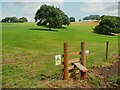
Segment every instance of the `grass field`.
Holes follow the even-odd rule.
[[[54,79],[62,78],[62,65],[56,66],[55,67],[54,60],[54,55],[59,54],[63,54],[63,44],[64,42],[68,42],[70,47],[69,48],[69,52],[78,51],[80,51],[80,42],[84,41],[86,44],[87,49],[90,51],[90,55],[87,58],[87,68],[89,68],[92,66],[99,66],[104,65],[105,57],[105,47],[107,39],[109,42],[109,62],[111,62],[114,60],[110,57],[115,54],[118,54],[118,36],[109,36],[93,33],[93,28],[99,23],[95,22],[82,22],[78,23],[72,23],[71,25],[61,29],[52,29],[52,31],[50,31],[46,28],[41,26],[36,26],[36,24],[34,23],[2,23],[2,52],[3,62],[2,68],[3,78],[3,82],[2,84],[4,88],[21,88],[19,87],[26,88],[27,88],[47,87],[47,83],[43,84],[44,83],[40,81],[42,80],[46,80],[46,77],[48,82]]]

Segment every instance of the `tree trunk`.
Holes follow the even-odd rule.
[[[51,23],[49,21],[49,30],[51,30]]]
[[[110,34],[111,36],[111,32],[110,30]]]

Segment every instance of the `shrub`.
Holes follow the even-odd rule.
[[[94,32],[103,34],[110,35],[112,33],[120,33],[120,24],[119,26],[120,23],[119,22],[120,18],[119,17],[111,16],[105,16],[103,17],[102,18],[102,19],[98,26],[95,27]]]

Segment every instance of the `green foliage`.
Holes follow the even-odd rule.
[[[10,22],[8,23],[15,22],[13,23],[19,22],[23,23],[24,22],[28,22],[27,18],[26,17],[22,17],[18,19],[17,17],[5,17],[4,20],[3,18],[1,22]]]
[[[20,19],[19,17],[19,22],[28,22],[27,18],[25,17],[21,17]]]
[[[102,19],[106,16],[104,15],[102,15],[101,18]]]
[[[75,22],[75,18],[74,17],[70,17],[70,22]]]
[[[84,20],[89,20],[91,19],[87,16],[82,19]]]
[[[101,17],[98,15],[97,14],[95,20],[101,20]]]
[[[68,17],[63,11],[58,8],[56,8],[59,12],[61,14],[62,20],[62,25],[69,25],[70,23],[70,21]]]
[[[79,23],[80,22],[83,20],[79,19]]]
[[[101,83],[101,81],[98,77],[94,76],[90,76],[89,78],[88,76],[88,79],[92,84],[94,87],[100,87]]]
[[[82,19],[84,20],[90,20],[90,18],[91,17],[87,16]]]
[[[18,22],[18,18],[16,17],[4,17],[6,18],[2,19],[2,22]]]
[[[109,79],[112,83],[113,86],[120,87],[120,76],[118,75],[112,75],[114,76],[110,76]]]
[[[119,24],[120,18],[119,17],[111,16],[102,16],[102,19],[98,26],[95,27],[94,32],[108,35],[111,35],[111,33],[120,33],[120,22]]]
[[[41,9],[38,9],[35,15],[35,18],[34,18],[36,22],[38,21],[37,25],[40,26],[40,25],[44,25],[49,27],[49,30],[51,30],[51,28],[58,28],[63,26],[61,25],[69,25],[70,23],[69,24],[69,19],[67,15],[62,11],[58,8],[53,7],[55,6],[45,5],[43,5],[39,8]]]
[[[118,78],[117,79],[116,83],[120,86],[120,77]]]
[[[89,15],[91,16],[87,16],[82,19],[84,20],[100,20],[101,19],[99,15]]]

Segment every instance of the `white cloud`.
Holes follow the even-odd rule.
[[[81,11],[85,13],[98,13],[110,15],[114,15],[117,16],[118,14],[118,3],[116,2],[89,2],[85,3],[85,5],[87,7],[84,7],[80,8]]]
[[[99,2],[87,2],[89,3],[85,3],[85,6],[81,8],[80,7],[81,11],[85,12],[89,12],[87,13],[92,12],[97,12],[99,9],[99,11],[103,11],[104,9],[103,5],[104,7],[104,3],[99,3],[101,2],[97,3]]]
[[[118,2],[120,0],[85,0],[83,1],[92,2]]]
[[[24,1],[18,0],[1,0],[1,2],[63,2],[63,0],[22,0]]]
[[[23,1],[21,2],[118,2],[120,0],[25,0]],[[20,2],[22,1],[20,0],[1,0],[1,2]]]
[[[3,18],[7,16],[16,16],[17,14],[17,17],[23,17],[20,15],[23,15],[29,19],[29,21],[34,21],[34,17],[36,12],[40,7],[41,5],[45,4],[49,5],[53,5],[57,7],[59,7],[63,5],[63,2],[4,2],[6,5],[7,6],[2,8],[3,14]]]
[[[0,2],[0,21],[2,17],[2,4]]]
[[[24,1],[18,0],[1,0],[1,2],[118,2],[120,0],[22,0]]]
[[[118,15],[118,9],[117,5],[118,7],[117,2],[120,0],[22,0],[24,1],[18,0],[0,0],[3,2],[8,3],[10,4],[6,7],[8,8],[2,8],[3,12],[3,14],[2,18],[8,16],[14,16],[18,15],[18,13],[22,13],[23,14],[19,14],[20,15],[16,17],[21,17],[21,15],[24,15],[26,18],[27,16],[30,21],[34,21],[34,17],[36,12],[41,5],[44,4],[54,5],[55,6],[60,7],[64,5],[64,2],[85,2],[85,6],[84,6],[80,9],[82,12],[83,13],[89,14],[94,13],[92,14],[97,13],[113,15]],[[9,3],[10,2],[12,3]]]

